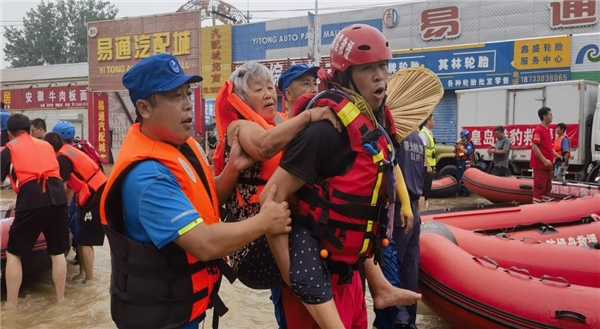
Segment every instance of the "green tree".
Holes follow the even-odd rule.
[[[22,28],[11,27],[5,27],[4,34],[7,42],[4,48],[5,60],[10,63],[10,68],[52,64],[87,62],[88,58],[87,47],[87,22],[113,19],[118,14],[118,9],[109,2],[100,0],[59,0],[54,2],[44,1],[36,7],[29,10],[24,19]]]

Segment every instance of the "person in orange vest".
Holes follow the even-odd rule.
[[[556,138],[553,145],[553,150],[555,158],[554,165],[554,176],[559,180],[564,180],[564,176],[569,164],[570,154],[570,140],[566,133],[566,125],[563,123],[558,123],[556,129]]]
[[[78,228],[77,241],[79,258],[80,276],[85,273],[82,283],[89,281],[94,279],[93,267],[94,263],[94,246],[102,246],[104,242],[104,233],[99,213],[100,198],[107,181],[107,177],[97,163],[76,147],[66,142],[62,135],[56,132],[51,132],[44,135],[44,140],[52,145],[56,153],[60,168],[61,178],[64,180],[69,201],[74,194],[76,207],[82,207],[77,220]]]
[[[468,130],[462,130],[460,134],[460,139],[455,145],[455,158],[457,162],[458,166],[458,173],[459,191],[459,195],[466,197],[470,196],[470,192],[463,183],[462,178],[466,169],[470,167],[470,163],[473,157],[474,147],[472,142],[470,139],[470,134]]]
[[[46,142],[30,136],[30,121],[27,116],[17,113],[8,118],[7,125],[10,141],[0,153],[0,181],[9,176],[13,189],[17,195],[14,221],[10,228],[8,235],[8,244],[6,252],[7,259],[5,277],[6,281],[7,301],[3,308],[16,311],[18,302],[18,295],[22,280],[22,270],[21,257],[27,255],[32,249],[40,233],[44,234],[46,240],[48,253],[52,261],[52,278],[54,283],[57,302],[61,302],[65,299],[66,265],[65,253],[69,250],[69,222],[67,212],[67,198],[60,174],[59,165],[51,145]]]
[[[285,234],[291,231],[288,203],[272,201],[278,187],[268,190],[270,195],[258,214],[243,221],[232,223],[220,223],[220,203],[228,198],[240,172],[255,163],[241,151],[238,141],[238,129],[228,136],[231,140],[231,157],[219,176],[214,179],[197,142],[191,137],[192,125],[191,84],[203,80],[199,75],[186,75],[177,58],[169,54],[157,54],[141,60],[124,75],[122,80],[135,107],[138,121],[130,127],[101,198],[100,214],[111,249],[111,316],[119,328],[198,328],[208,307],[214,307],[213,327],[227,310],[217,293],[223,273],[233,282],[232,272],[223,258],[265,234]]]
[[[415,304],[421,298],[419,294],[392,286],[372,258],[379,259],[381,248],[385,246],[393,216],[388,207],[390,200],[395,201],[394,174],[404,188],[402,208],[407,213],[406,230],[412,227],[413,219],[409,198],[399,169],[395,164],[393,143],[395,131],[391,114],[385,104],[385,85],[388,70],[387,61],[392,58],[387,39],[379,30],[365,24],[353,24],[342,29],[333,41],[330,51],[332,75],[320,70],[318,76],[332,88],[316,95],[303,95],[296,101],[294,115],[301,115],[315,107],[327,106],[333,110],[343,125],[341,132],[327,122],[315,122],[299,133],[283,152],[279,165],[266,185],[265,190],[272,184],[280,187],[275,200],[285,200],[291,197],[294,226],[289,239],[279,239],[271,247],[283,278],[292,287],[281,290],[288,328],[368,328],[363,282],[365,277],[373,289],[374,305],[379,308],[395,305]],[[267,195],[263,191],[261,199]]]
[[[267,67],[257,62],[248,62],[236,69],[221,89],[215,101],[216,125],[219,139],[224,142],[217,145],[213,160],[215,174],[219,175],[230,157],[229,149],[233,145],[230,137],[238,128],[240,144],[243,150],[256,161],[252,166],[241,172],[229,198],[224,206],[231,215],[227,217],[226,221],[242,221],[257,214],[260,209],[259,196],[268,180],[279,163],[282,149],[289,144],[296,135],[312,122],[328,120],[335,126],[340,126],[333,112],[327,107],[318,108],[289,120],[281,113],[277,111],[277,95],[272,74]],[[280,272],[275,262],[267,241],[271,237],[267,235],[260,238],[237,251],[230,256],[230,263],[237,274],[240,281],[250,288],[259,289],[273,288],[281,282]],[[279,81],[281,86],[291,81],[289,74],[284,72]],[[316,77],[316,68],[301,68],[304,72]],[[292,94],[290,89],[286,88],[290,97],[298,97]],[[298,91],[294,88],[294,94]]]

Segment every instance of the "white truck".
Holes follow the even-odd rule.
[[[557,123],[565,123],[572,144],[570,162],[567,179],[592,182],[600,182],[600,98],[600,88],[598,83],[584,80],[572,80],[546,83],[485,88],[457,91],[457,135],[464,129],[470,130],[474,146],[487,163],[492,160],[487,153],[487,149],[494,144],[496,139],[493,130],[495,126],[502,125],[511,142],[510,159],[510,169],[513,175],[522,175],[528,172],[529,166],[532,131],[540,122],[537,112],[540,108],[546,106],[552,110],[553,122],[550,126],[551,136],[555,138],[555,128]]]

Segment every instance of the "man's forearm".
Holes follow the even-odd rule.
[[[227,202],[231,195],[235,187],[235,185],[239,176],[239,172],[229,163],[224,166],[224,168],[220,175],[214,177],[216,189],[218,195],[219,201],[221,205]]]

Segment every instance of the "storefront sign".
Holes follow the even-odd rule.
[[[201,74],[203,78],[202,84],[202,93],[204,98],[215,98],[222,85],[229,77],[231,73],[232,61],[231,25],[219,25],[221,26],[208,27],[202,28],[201,34],[202,38],[201,42],[202,48],[202,67]]]
[[[266,26],[271,22],[262,22],[260,23],[238,25],[232,27],[233,42],[233,62],[239,62],[253,60],[264,60],[268,58],[268,52],[284,49],[307,47],[309,39],[309,31],[307,25],[293,28],[269,29]],[[382,19],[378,19],[350,21],[331,24],[321,23],[321,45],[329,45],[340,30],[349,25],[354,24],[366,24],[382,30]],[[298,56],[304,56],[305,53]]]
[[[594,25],[598,22],[597,7],[597,0],[554,0],[548,2],[548,7],[550,11],[550,18],[551,16],[550,27],[554,29],[566,27],[576,27]]]
[[[572,36],[571,57],[571,79],[575,80],[582,79],[600,82],[600,33],[596,33],[594,34],[576,35]]]
[[[123,75],[140,60],[159,53],[168,53],[177,57],[186,74],[200,74],[199,59],[200,52],[199,41],[200,15],[198,11],[138,17],[88,23],[88,48],[90,89],[96,91],[124,90],[121,80]]]
[[[532,144],[533,132],[535,128],[538,124],[524,124],[520,125],[502,125],[505,131],[505,135],[509,138],[511,145],[511,149],[530,149]],[[496,142],[494,131],[495,126],[464,126],[461,128],[470,132],[471,141],[476,149],[487,149],[495,146]],[[569,139],[571,148],[578,148],[579,124],[566,124],[567,128],[567,135]],[[552,142],[555,138],[556,125],[553,124],[549,126]]]
[[[475,46],[457,46],[395,52],[394,57],[388,64],[389,75],[409,67],[424,66],[434,72],[441,80],[445,89],[464,89],[543,82],[562,81],[569,80],[570,74],[569,66],[570,60],[570,52],[564,49],[570,49],[569,37],[561,38],[547,38],[552,41],[551,49],[544,54],[545,39],[528,40],[522,43],[517,41],[523,47],[519,47],[519,51],[523,50],[530,45],[541,45],[540,55],[532,55],[527,53],[519,54],[519,65],[514,59],[516,55],[515,42],[504,42],[480,44]],[[533,64],[534,58],[537,63]]]
[[[90,140],[95,144],[94,146],[105,164],[109,162],[110,147],[108,118],[109,120],[108,109],[108,93],[93,93],[92,105],[94,111],[90,114],[96,116],[89,119],[91,127],[93,123],[94,130],[90,129]]]
[[[5,104],[7,109],[16,110],[39,109],[51,108],[54,109],[79,108],[86,108],[88,104],[88,93],[87,86],[61,86],[59,87],[33,88],[27,89],[16,89],[2,90],[2,100]]]
[[[420,29],[421,37],[424,41],[456,38],[456,37],[460,36],[461,31],[460,10],[458,6],[447,6],[443,7],[429,8],[421,12],[420,19]]]

